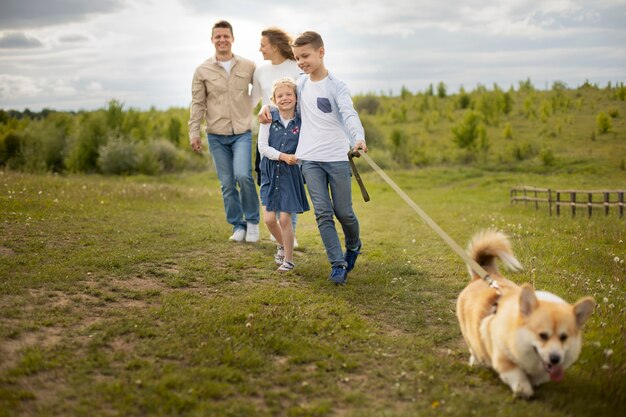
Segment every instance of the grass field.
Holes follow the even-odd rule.
[[[213,173],[158,177],[123,177],[35,175],[0,170],[0,416],[491,416],[618,416],[626,408],[626,221],[613,212],[609,215],[549,217],[546,209],[509,205],[508,188],[520,185],[559,188],[625,188],[624,171],[600,175],[487,172],[471,168],[430,168],[418,171],[397,171],[388,173],[427,213],[463,247],[477,230],[494,227],[508,233],[525,271],[507,276],[556,293],[571,302],[592,294],[599,304],[585,328],[583,352],[561,382],[542,385],[532,401],[517,400],[491,370],[467,366],[468,357],[454,314],[456,297],[469,278],[462,262],[374,172],[363,175],[373,200],[365,204],[354,187],[355,208],[361,223],[364,252],[345,287],[332,286],[327,277],[329,270],[312,212],[300,216],[297,235],[301,247],[296,254],[296,270],[287,276],[274,273],[273,246],[264,227],[260,245],[229,243],[219,186]]]

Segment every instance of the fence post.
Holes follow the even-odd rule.
[[[539,208],[539,203],[537,199],[538,197],[538,193],[536,189],[534,190],[535,206],[536,210],[540,209]]]
[[[575,217],[576,213],[576,192],[570,192],[570,201],[572,213],[572,217]]]
[[[557,191],[556,194],[556,210],[557,216],[560,216],[560,192]]]
[[[524,203],[526,207],[528,200],[527,202],[526,196],[527,198],[526,193],[526,188],[524,187],[523,189]]]
[[[550,189],[548,189],[548,196],[549,212],[550,218],[552,215],[552,190]]]
[[[593,200],[593,195],[592,193],[588,193],[588,216],[589,218],[592,216]]]
[[[607,193],[606,191],[604,194],[603,192],[604,198],[604,206],[605,216],[608,216],[609,212],[609,200],[610,200],[608,191]]]

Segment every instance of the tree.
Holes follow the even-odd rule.
[[[461,122],[452,128],[453,138],[458,147],[462,149],[475,150],[479,144],[483,147],[487,144],[486,131],[483,122],[483,117],[481,113],[474,111],[469,111]]]
[[[447,94],[446,90],[446,86],[443,82],[439,82],[438,86],[437,87],[437,94],[439,98],[445,98]]]

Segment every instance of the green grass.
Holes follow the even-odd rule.
[[[300,215],[295,273],[287,275],[274,274],[273,248],[264,229],[261,244],[231,244],[215,174],[182,174],[177,176],[113,178],[97,176],[32,175],[0,170],[0,416],[156,416],[439,416],[498,415],[617,416],[626,404],[625,292],[626,221],[613,212],[609,215],[548,217],[547,208],[508,204],[508,189],[521,184],[557,188],[625,188],[623,172],[603,175],[489,172],[471,168],[431,168],[417,171],[393,171],[388,174],[462,247],[480,229],[495,227],[508,233],[525,271],[507,276],[559,294],[570,302],[592,294],[599,305],[585,328],[583,353],[562,382],[542,385],[533,401],[514,400],[509,389],[488,369],[470,368],[454,312],[456,296],[469,279],[464,264],[374,172],[363,175],[373,201],[365,204],[354,187],[355,209],[361,223],[364,252],[346,287],[336,287],[327,280],[328,266],[312,213]]]

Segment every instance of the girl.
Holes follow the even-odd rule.
[[[296,85],[292,78],[281,78],[273,83],[271,100],[278,106],[271,111],[272,119],[271,123],[260,126],[258,142],[258,150],[263,157],[261,161],[261,186],[260,191],[264,220],[269,230],[278,243],[278,248],[275,258],[276,263],[280,265],[277,271],[282,272],[291,271],[294,267],[293,257],[294,237],[292,222],[292,213],[301,213],[309,210],[302,177],[295,153],[298,144],[301,121],[295,110],[296,106]],[[281,213],[277,223],[276,211]]]
[[[273,82],[281,78],[288,77],[295,79],[302,73],[295,60],[291,47],[291,38],[286,32],[279,28],[275,27],[265,28],[261,33],[260,46],[259,50],[262,54],[265,61],[270,61],[258,66],[255,71],[253,78],[252,101],[254,107],[261,98],[262,105],[270,104]],[[299,247],[296,236],[297,214],[292,212],[292,222],[294,233],[294,248]],[[255,160],[255,170],[258,174],[259,184],[260,186],[260,154],[257,150]],[[279,212],[276,212],[277,219],[279,219]],[[271,235],[271,241],[276,239]]]

